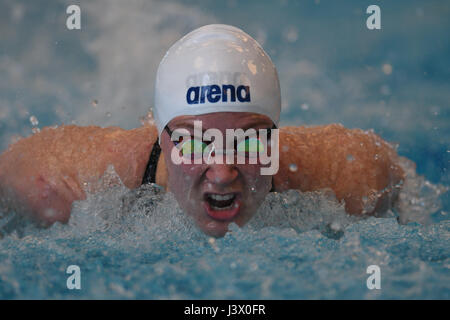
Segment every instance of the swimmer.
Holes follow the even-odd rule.
[[[49,226],[55,222],[68,223],[73,201],[86,199],[87,192],[96,192],[110,186],[97,184],[109,166],[113,166],[124,186],[134,189],[145,183],[155,183],[173,193],[183,211],[194,219],[197,226],[206,234],[217,237],[225,235],[231,222],[241,226],[250,220],[270,191],[280,192],[295,189],[305,192],[326,189],[333,191],[338,201],[344,201],[347,213],[357,215],[379,215],[394,206],[405,174],[398,163],[398,155],[392,147],[376,134],[358,129],[348,129],[338,124],[309,127],[279,127],[281,105],[279,81],[276,69],[268,55],[254,39],[238,28],[225,25],[207,25],[191,32],[175,43],[162,59],[156,75],[154,121],[132,130],[125,130],[118,127],[101,128],[94,126],[83,127],[72,125],[42,128],[41,132],[12,144],[0,157],[0,197],[2,206],[20,212],[41,226]],[[197,155],[204,155],[206,150],[216,158],[227,157],[228,151],[244,154],[246,161],[251,153],[258,155],[263,149],[279,156],[270,164],[264,164],[259,159],[254,163],[210,161]],[[225,137],[228,129],[255,129],[254,140],[246,136],[224,149],[225,141],[203,139],[209,128]],[[196,163],[177,163],[173,155],[186,159],[201,159]],[[262,169],[274,164],[272,174],[262,174]],[[270,134],[270,139],[260,139],[259,132]],[[194,131],[199,122],[202,128],[199,134]]]

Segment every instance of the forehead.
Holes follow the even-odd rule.
[[[216,128],[220,130],[243,128],[241,129],[256,128],[265,128],[274,126],[272,120],[267,116],[254,113],[240,112],[216,112],[218,113],[213,113],[194,116],[180,116],[175,118],[169,122],[169,127],[173,130],[177,128],[188,128],[194,126],[194,121],[202,121],[202,129]]]

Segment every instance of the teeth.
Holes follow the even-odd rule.
[[[211,207],[214,211],[218,211],[227,210],[231,208],[231,205],[226,207],[221,207],[211,206]]]
[[[233,194],[220,195],[218,194],[211,194],[209,195],[211,199],[219,201],[225,201],[230,200],[235,197],[234,196]]]

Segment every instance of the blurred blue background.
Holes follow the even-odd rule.
[[[65,123],[108,125],[132,128],[140,125],[139,119],[152,106],[154,78],[158,63],[170,45],[183,35],[204,24],[215,23],[231,24],[241,28],[259,41],[272,58],[279,71],[283,101],[282,124],[311,125],[338,122],[352,128],[372,129],[386,139],[399,144],[399,153],[417,162],[417,171],[432,182],[449,185],[450,130],[450,39],[450,1],[367,1],[363,0],[347,1],[316,0],[300,1],[142,1],[138,0],[124,1],[32,1],[0,0],[0,152],[20,136],[32,135],[31,116],[35,116],[39,127]],[[81,30],[67,30],[66,25],[66,7],[77,3],[81,8]],[[381,30],[368,30],[366,26],[366,9],[372,3],[381,7]]]
[[[418,172],[431,182],[449,186],[450,134],[450,1],[389,0],[225,1],[92,0],[88,1],[0,0],[0,152],[17,139],[45,126],[65,124],[136,127],[152,105],[155,73],[159,62],[170,45],[190,31],[205,24],[223,23],[237,26],[258,40],[269,54],[278,68],[282,91],[282,125],[313,125],[339,122],[350,128],[372,129],[384,138],[399,145],[398,152],[416,162]],[[395,218],[369,219],[348,226],[339,241],[315,230],[296,233],[293,229],[272,227],[254,231],[235,229],[224,238],[213,241],[202,238],[179,222],[174,199],[159,200],[150,192],[146,192],[129,215],[121,216],[121,192],[113,191],[75,205],[69,225],[56,224],[48,230],[33,230],[20,240],[13,234],[0,240],[0,299],[84,298],[291,299],[307,298],[396,299],[449,299],[449,192],[443,195],[444,204],[436,222],[428,226],[419,224],[399,225]],[[284,194],[270,194],[275,197],[266,213],[298,214],[299,221],[303,221],[305,206],[322,222],[321,214],[334,212],[303,202],[294,202]],[[417,189],[428,185],[423,195],[408,194],[407,199],[419,214],[434,211],[429,184],[415,178]],[[71,292],[66,289],[66,265],[80,264],[83,271],[83,291]],[[372,263],[383,267],[383,290],[366,290],[366,267]],[[68,30],[66,9],[71,3],[81,6],[81,30]],[[368,30],[366,8],[373,3],[381,7],[381,30]],[[116,218],[103,220],[99,217],[106,212]]]

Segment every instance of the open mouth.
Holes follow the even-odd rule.
[[[235,217],[238,213],[240,208],[240,202],[236,193],[219,194],[215,193],[206,193],[204,197],[205,208],[208,215],[215,219],[220,220],[230,220]]]

